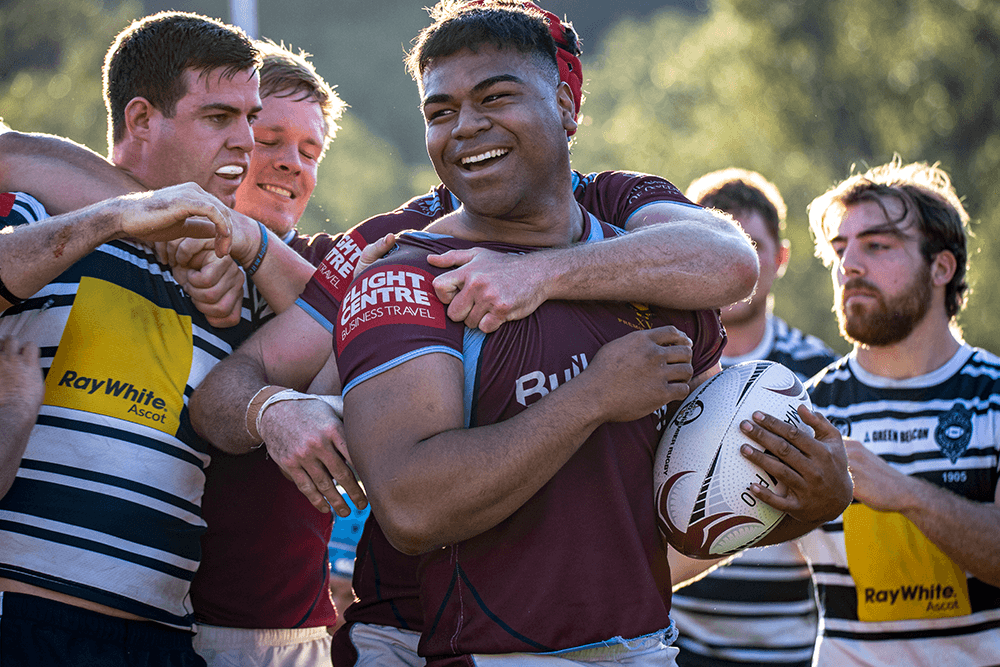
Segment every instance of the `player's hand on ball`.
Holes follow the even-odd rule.
[[[786,512],[794,519],[805,524],[819,524],[836,519],[850,503],[853,496],[853,485],[848,468],[846,451],[841,434],[825,417],[799,405],[798,412],[804,423],[815,431],[815,436],[800,428],[759,412],[754,414],[754,420],[741,422],[741,430],[765,449],[767,454],[744,444],[741,451],[745,457],[783,482],[787,490],[784,497],[756,484],[751,485],[751,492],[757,497],[775,508]]]
[[[683,400],[689,392],[688,382],[692,379],[692,343],[686,334],[671,326],[634,332],[606,344],[600,349],[585,372],[595,375],[598,382],[596,392],[605,421],[630,421],[644,417],[670,402]]]

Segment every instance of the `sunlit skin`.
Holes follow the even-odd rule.
[[[280,236],[287,234],[298,222],[316,185],[317,172],[323,149],[325,133],[322,110],[317,102],[299,97],[283,97],[273,95],[262,99],[263,106],[254,124],[255,145],[252,153],[248,172],[236,192],[236,210],[264,223],[268,228]]]
[[[776,279],[783,275],[789,256],[789,247],[787,242],[780,242],[772,236],[762,216],[756,210],[734,214],[734,218],[753,241],[759,258],[760,272],[755,291],[749,299],[735,303],[721,310],[721,319],[727,330],[728,336],[726,354],[730,356],[739,356],[752,350],[762,339],[766,325],[766,318],[770,293]]]
[[[422,109],[425,117],[427,152],[442,182],[462,201],[472,223],[473,239],[490,240],[498,223],[509,231],[517,229],[516,236],[503,235],[508,241],[540,246],[562,244],[576,239],[568,238],[550,240],[552,221],[533,220],[530,213],[562,207],[562,201],[555,193],[571,192],[569,154],[565,141],[566,131],[574,126],[572,97],[568,87],[553,80],[534,57],[514,50],[482,45],[476,53],[466,48],[448,57],[437,59],[425,70],[422,80]],[[546,239],[533,234],[544,228]],[[578,211],[567,211],[566,216],[580,216]],[[566,178],[565,187],[552,183]],[[549,187],[539,187],[540,182],[547,182]]]
[[[145,158],[138,161],[143,166],[132,170],[145,186],[155,189],[178,183],[193,181],[228,205],[233,207],[236,191],[246,174],[254,144],[252,125],[261,108],[258,90],[259,78],[256,71],[243,71],[226,78],[221,67],[204,73],[193,70],[186,70],[187,94],[178,101],[173,117],[168,117],[150,105],[135,118],[137,136],[143,139]],[[137,98],[131,101],[125,111],[128,120],[130,108],[143,98]]]
[[[830,241],[837,258],[833,274],[837,311],[843,333],[853,341],[866,345],[888,345],[904,339],[925,316],[930,301],[929,268],[920,251],[920,235],[908,220],[897,226],[889,222],[878,202],[864,201],[849,207],[841,218],[837,233]],[[891,197],[882,201],[891,216],[895,217],[902,213],[902,204]]]

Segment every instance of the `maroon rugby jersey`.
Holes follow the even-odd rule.
[[[669,626],[670,577],[665,553],[656,528],[652,488],[652,460],[667,414],[662,410],[637,421],[602,425],[538,493],[509,518],[479,536],[420,557],[419,579],[424,625],[419,653],[432,659],[475,653],[543,652],[583,646],[620,636],[632,639]],[[716,311],[673,311],[634,304],[547,302],[525,320],[507,323],[492,335],[480,334],[448,319],[429,282],[444,270],[431,268],[424,259],[428,253],[478,246],[509,252],[526,252],[534,249],[500,244],[476,244],[438,235],[408,234],[399,241],[399,250],[362,274],[351,288],[336,320],[335,347],[346,394],[360,381],[422,353],[450,352],[475,372],[466,389],[470,427],[505,421],[584,369],[603,344],[633,331],[671,324],[684,331],[694,341],[694,373],[705,372],[718,361],[725,340]],[[592,225],[590,239],[613,233],[611,226]]]
[[[353,623],[367,623],[420,631],[422,624],[415,574],[417,559],[402,554],[390,546],[374,519],[369,518],[357,549],[353,586],[358,601],[350,606],[345,615],[347,625],[339,631],[334,641],[335,664],[353,664],[355,659],[348,633]],[[395,211],[368,219],[334,240],[336,244],[303,292],[297,303],[332,332],[335,312],[348,288],[358,259],[365,246],[387,234],[423,228],[435,220],[457,209],[461,203],[442,185],[438,185],[425,195],[417,197]],[[589,211],[599,218],[623,229],[630,217],[645,206],[656,203],[671,203],[698,208],[671,183],[657,176],[616,171],[585,174],[573,171],[574,197]]]
[[[210,465],[205,469],[206,481],[202,502],[202,515],[208,525],[201,538],[202,559],[191,587],[191,597],[197,622],[225,627],[268,629],[330,626],[338,616],[329,591],[329,570],[327,545],[331,530],[331,515],[318,512],[261,448],[236,457],[212,447]],[[329,253],[335,239],[327,234],[304,237],[296,232],[286,243],[315,266]],[[265,305],[254,287],[250,292],[254,329],[263,324]]]

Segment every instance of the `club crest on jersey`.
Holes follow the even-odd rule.
[[[432,286],[433,276],[426,271],[405,265],[384,265],[368,271],[352,283],[340,307],[335,336],[339,353],[355,336],[375,327],[392,324],[419,325],[442,329],[447,325],[444,305],[437,299]]]
[[[972,412],[961,405],[957,404],[949,411],[941,415],[938,420],[938,424],[934,432],[934,438],[942,452],[950,459],[952,463],[956,463],[958,459],[966,449],[972,437]]]
[[[840,417],[832,417],[828,419],[834,427],[840,432],[843,437],[848,438],[851,436],[851,423],[848,418]]]

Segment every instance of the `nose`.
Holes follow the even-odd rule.
[[[294,174],[299,174],[302,170],[302,158],[297,146],[290,142],[283,145],[278,152],[273,163],[274,168],[279,171]]]
[[[452,134],[454,138],[469,138],[487,129],[491,126],[491,122],[487,115],[486,115],[472,105],[464,105],[459,109],[457,122],[453,125]]]
[[[844,247],[841,255],[838,259],[838,268],[840,275],[846,278],[865,275],[865,267],[860,249],[860,244],[852,240],[847,243]]]
[[[232,124],[233,130],[229,137],[227,144],[228,148],[248,154],[253,150],[254,144],[254,138],[252,126],[247,118],[241,118]]]

